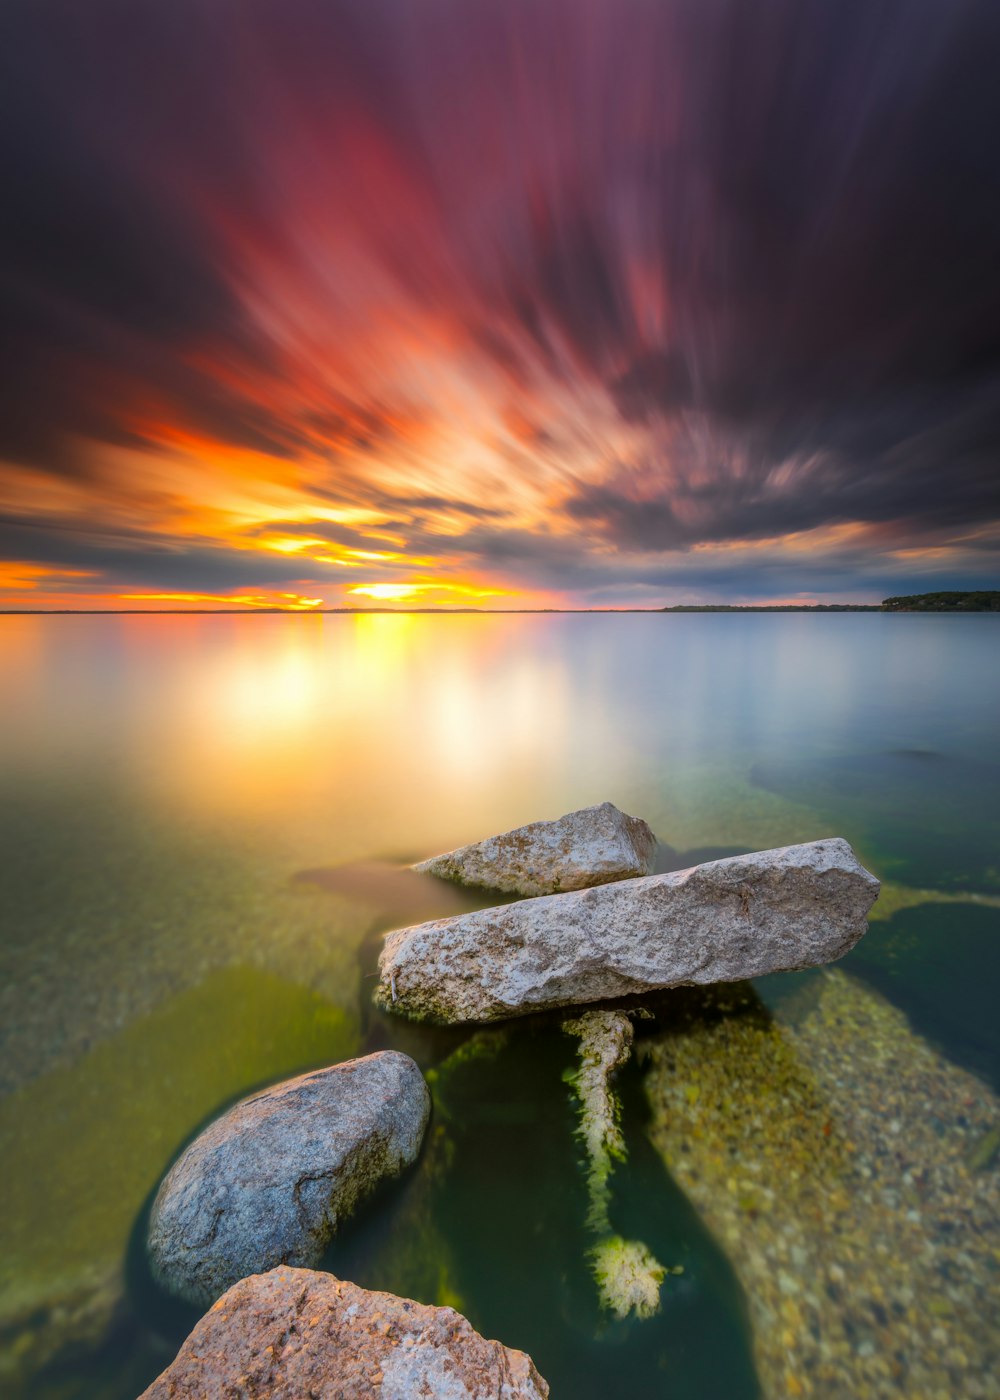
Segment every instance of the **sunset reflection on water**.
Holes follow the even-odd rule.
[[[992,616],[489,615],[295,615],[0,618],[0,1123],[8,1206],[0,1233],[0,1322],[21,1346],[18,1318],[49,1318],[24,1344],[37,1365],[76,1304],[117,1306],[128,1243],[146,1200],[178,1147],[205,1117],[260,1083],[386,1045],[408,1050],[429,1070],[443,1053],[435,1034],[372,1009],[373,963],[382,931],[487,900],[406,870],[409,861],[509,827],[608,799],[648,820],[664,845],[660,863],[675,868],[727,852],[842,834],[881,878],[887,918],[847,961],[938,1036],[957,1062],[988,1073],[993,1004],[977,990],[995,937],[998,656]],[[555,1150],[573,1153],[557,1059],[537,1082],[519,1068],[526,1113],[547,1117]],[[518,1151],[504,1167],[513,1219],[535,1220],[566,1194],[555,1168],[544,1205]],[[164,1320],[135,1313],[118,1361],[147,1380],[160,1366]],[[468,1285],[492,1335],[503,1335],[506,1287],[490,1292],[496,1257],[489,1276],[472,1271]],[[127,1400],[142,1387],[123,1371],[105,1387],[94,1362],[72,1397]],[[577,1394],[601,1394],[599,1379],[577,1372],[577,1335],[567,1331],[560,1367]],[[721,1284],[703,1295],[705,1336],[734,1326]],[[477,1199],[486,1162],[478,1159],[452,1183]],[[652,1364],[637,1342],[614,1355],[644,1376]],[[664,1317],[666,1355],[689,1329],[680,1313]],[[950,983],[943,988],[934,939],[947,940]],[[709,1251],[715,1247],[688,1223],[685,1248]],[[432,1225],[446,1234],[458,1221],[449,1202]],[[30,1399],[65,1400],[28,1379]],[[739,1391],[756,1393],[743,1362]]]

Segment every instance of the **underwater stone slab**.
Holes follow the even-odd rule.
[[[861,866],[846,840],[834,838],[705,863],[689,869],[482,910],[399,930],[387,936],[379,965],[378,1005],[411,1017],[439,1022],[487,1022],[550,1008],[578,1005],[679,985],[726,982],[829,963],[849,951],[865,933],[867,915],[879,891],[879,881]]]
[[[645,1041],[649,1066],[644,1083],[651,1111],[648,1137],[730,1261],[746,1302],[761,1400],[786,1400],[797,1394],[819,1400],[914,1400],[930,1396],[994,1400],[1000,1367],[998,1252],[1000,1248],[1000,1170],[970,1171],[968,1149],[1000,1122],[1000,1101],[986,1084],[939,1053],[911,1028],[904,1013],[842,969],[832,969],[814,979],[790,1005],[768,1014],[751,987],[689,995],[680,1014]]]
[[[608,801],[599,805],[575,811],[552,821],[538,821],[415,864],[415,870],[458,883],[529,896],[570,891],[649,874],[657,840],[646,822],[623,813]]]
[[[399,1174],[418,1154],[430,1111],[430,1096],[417,1064],[401,1052],[385,1051],[296,1077],[245,1099],[213,1123],[187,1148],[163,1181],[152,1208],[147,1245],[153,1274],[166,1290],[195,1304],[207,1305],[238,1280],[280,1264],[315,1265],[341,1222],[383,1179]]]
[[[308,1396],[337,1400],[435,1400],[546,1400],[550,1390],[527,1355],[480,1336],[466,1319],[449,1307],[432,1307],[381,1292],[371,1292],[327,1274],[281,1266],[268,1273],[241,1281],[228,1291],[193,1329],[175,1360],[143,1394],[140,1400],[203,1400],[207,1396],[248,1395],[260,1400],[301,1400]]]

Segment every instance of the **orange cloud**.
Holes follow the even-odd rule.
[[[186,607],[218,608],[241,607],[256,609],[313,610],[322,606],[324,599],[316,597],[306,597],[293,593],[223,594],[176,592],[177,593],[124,593],[116,595],[121,603],[142,602],[154,602],[162,606],[175,605]]]
[[[43,587],[75,580],[96,577],[91,571],[47,566],[33,563],[0,560],[0,599],[4,591],[32,591]]]

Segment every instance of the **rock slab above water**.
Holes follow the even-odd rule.
[[[860,865],[846,840],[834,838],[710,862],[682,871],[630,880],[573,893],[554,895],[428,922],[388,934],[379,962],[378,1004],[411,1017],[439,1022],[487,1022],[550,1008],[578,1005],[679,985],[733,981],[829,963],[849,951],[865,932],[867,915],[878,894],[879,881]]]
[[[170,1292],[200,1306],[210,1303],[236,1281],[279,1264],[315,1265],[344,1217],[383,1180],[398,1174],[417,1157],[430,1111],[429,1094],[418,1066],[404,1053],[385,1051],[303,1075],[246,1098],[208,1127],[182,1154],[162,1183],[152,1209],[147,1243],[154,1277]]]
[[[651,869],[657,839],[645,821],[623,813],[608,801],[599,805],[569,813],[553,821],[538,821],[416,864],[413,869],[455,882],[529,896],[571,891],[648,874]]]
[[[485,1339],[453,1308],[427,1306],[380,1292],[371,1292],[327,1274],[281,1266],[268,1273],[243,1280],[230,1289],[192,1331],[171,1366],[144,1392],[140,1400],[203,1400],[209,1396],[253,1396],[257,1400],[377,1400],[545,1400],[550,1390],[526,1354]]]

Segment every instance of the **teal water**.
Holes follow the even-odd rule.
[[[696,1400],[784,1393],[839,1394],[818,1372],[776,1389],[748,1258],[724,1233],[711,1199],[681,1185],[652,1138],[643,1060],[620,1077],[628,1157],[613,1176],[612,1221],[670,1268],[655,1318],[618,1322],[600,1311],[586,1256],[586,1190],[573,1099],[564,1080],[575,1046],[553,1020],[517,1024],[499,1041],[399,1024],[369,1006],[380,932],[476,902],[399,870],[406,862],[496,830],[606,799],[647,818],[661,840],[660,868],[839,833],[886,883],[882,917],[842,966],[861,995],[884,997],[944,1067],[926,1093],[968,1098],[964,1070],[984,1085],[950,1180],[962,1183],[1000,1088],[1000,1023],[994,1003],[1000,960],[1000,626],[994,616],[699,615],[0,618],[0,1092],[0,1136],[7,1207],[0,1222],[0,1390],[47,1400],[128,1400],[167,1364],[194,1318],[158,1295],[145,1272],[141,1222],[162,1172],[198,1127],[250,1089],[295,1071],[389,1045],[409,1051],[431,1075],[435,1125],[418,1169],[368,1208],[332,1247],[326,1266],[358,1282],[460,1307],[482,1332],[530,1351],[558,1397],[659,1396]],[[811,996],[809,973],[768,980],[758,990],[779,1025]],[[936,1346],[960,1356],[981,1389],[983,1358],[951,1335]],[[643,1032],[653,1046],[673,1015],[669,998]],[[890,1366],[871,1394],[908,1394]],[[988,1154],[967,1178],[976,1192],[997,1165]],[[941,1107],[943,1151],[955,1119]],[[751,1142],[733,1167],[754,1168]]]

